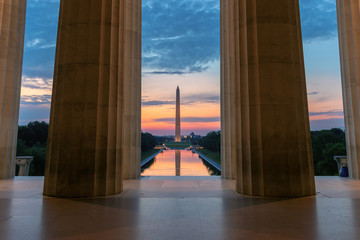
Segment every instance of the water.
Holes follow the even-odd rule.
[[[200,158],[197,154],[189,150],[165,150],[161,153],[160,153],[151,161],[142,168],[142,176],[199,176],[220,175],[220,172],[214,168],[205,161]]]

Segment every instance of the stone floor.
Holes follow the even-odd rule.
[[[322,239],[360,239],[360,181],[351,180],[337,177],[316,177],[318,195],[313,197],[290,199],[250,198],[233,192],[234,182],[213,177],[151,177],[127,181],[124,185],[125,190],[122,194],[109,197],[89,199],[62,199],[42,197],[43,177],[18,177],[13,180],[0,180],[0,240],[14,239],[18,240],[55,239],[168,239]]]

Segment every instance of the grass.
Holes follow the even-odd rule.
[[[191,145],[191,143],[189,142],[166,142],[165,145],[169,148],[181,149],[185,149]]]
[[[220,153],[216,153],[208,150],[206,149],[198,149],[200,150],[196,150],[201,153],[215,162],[221,165],[221,157]]]
[[[159,151],[161,150],[157,149],[151,149],[151,150],[143,152],[141,152],[141,161],[142,161],[154,154]]]

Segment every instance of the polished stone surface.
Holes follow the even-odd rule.
[[[122,194],[103,198],[71,199],[51,198],[42,196],[43,177],[17,177],[13,180],[0,180],[0,240],[15,239],[134,239],[292,239],[358,239],[360,232],[360,181],[334,177],[317,177],[316,182],[318,194],[312,197],[288,199],[263,198],[247,197],[234,192],[235,181],[221,179],[217,177],[149,177],[138,180],[128,180],[124,182],[124,190]]]

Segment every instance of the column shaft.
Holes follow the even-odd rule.
[[[12,178],[15,173],[16,143],[17,139],[18,120],[20,100],[20,94],[22,70],[22,65],[25,27],[26,7],[26,0],[0,0],[0,179],[5,179]]]
[[[239,49],[234,44],[236,34],[238,34],[238,25],[234,23],[235,16],[234,14],[238,15],[238,9],[233,9],[235,1],[222,0],[220,3],[221,7],[220,22],[221,20],[221,30],[220,34],[221,42],[221,90],[220,94],[221,100],[221,173],[223,178],[234,179],[237,177],[237,170],[236,166],[237,162],[237,147],[238,139],[241,135],[237,124],[231,124],[236,122],[240,122],[236,113],[239,110],[235,109],[234,110],[236,98],[235,89],[236,79],[239,79],[239,68],[233,65],[237,62],[236,57],[239,57]]]
[[[128,102],[124,105],[123,116],[123,138],[122,143],[123,179],[134,179],[140,177],[141,163],[141,153],[140,149],[141,143],[141,65],[141,8],[142,10],[141,0],[127,0],[125,9],[126,13],[126,17],[124,19],[125,33],[128,37],[124,44],[124,68],[126,71],[124,74],[124,99]]]
[[[136,129],[140,121],[140,71],[141,50],[140,14],[136,15],[141,7],[141,1],[123,0],[62,0],[60,4],[60,13],[54,75],[54,82],[51,109],[49,134],[45,174],[44,195],[63,197],[86,197],[116,194],[122,191],[122,181],[125,162],[130,161],[140,161],[140,135],[140,129]]]
[[[234,157],[236,162],[237,191],[246,195],[281,197],[290,197],[303,196],[315,194],[313,167],[308,112],[299,11],[298,0],[223,0],[221,7],[222,29],[222,57],[222,115],[223,127],[222,131],[223,139],[223,161],[232,162]]]
[[[340,56],[342,79],[343,101],[344,107],[344,111],[347,151],[349,172],[351,178],[359,179],[360,175],[360,88],[359,84],[360,78],[360,4],[358,0],[337,0],[338,28],[339,36]]]

